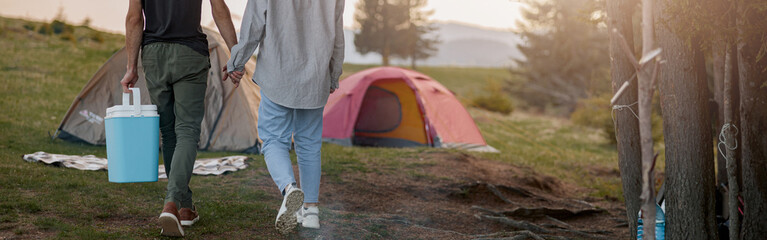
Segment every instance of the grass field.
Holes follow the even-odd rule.
[[[457,67],[437,67],[423,66],[416,69],[421,72],[439,81],[454,92],[462,101],[466,101],[468,96],[484,93],[484,85],[489,81],[495,81],[499,82],[509,80],[511,77],[508,69],[499,68]],[[342,79],[356,72],[369,68],[378,66],[376,65],[368,65],[346,64],[344,67],[344,72]]]
[[[75,30],[75,41],[42,35],[24,28],[25,21],[0,18],[0,123],[0,238],[67,238],[90,239],[117,238],[157,238],[159,231],[154,221],[161,209],[165,182],[134,184],[108,184],[106,172],[81,171],[24,162],[20,156],[38,151],[63,154],[106,156],[105,147],[51,140],[49,134],[53,133],[72,100],[99,66],[123,45],[123,36],[103,33],[104,42],[100,43],[87,38],[92,30],[80,27]],[[489,144],[500,150],[501,154],[469,153],[474,156],[522,166],[590,190],[581,193],[581,197],[622,199],[620,180],[617,174],[617,151],[594,130],[575,126],[566,120],[517,112],[507,116],[478,109],[469,108]],[[220,238],[227,239],[254,238],[279,238],[272,225],[280,199],[274,193],[251,186],[268,184],[262,156],[250,155],[249,168],[220,177],[193,177],[195,198],[204,219],[188,237],[194,239]],[[456,152],[452,150],[416,148],[411,149],[355,148],[324,144],[323,149],[323,177],[342,183],[344,174],[351,172],[408,170],[419,167],[408,162],[416,154],[427,151]],[[506,69],[424,67],[419,70],[433,77],[461,96],[478,93],[486,82],[510,78]],[[240,153],[214,152],[200,152],[199,157],[227,156]],[[345,65],[345,76],[368,67],[361,65]],[[386,232],[363,237],[385,238]],[[345,217],[323,212],[323,217]]]

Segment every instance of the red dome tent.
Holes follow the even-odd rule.
[[[335,93],[331,94],[323,114],[323,140],[347,146],[352,145],[393,147],[426,146],[467,149],[478,151],[497,152],[497,150],[487,145],[474,121],[452,92],[436,81],[425,75],[414,71],[393,67],[378,67],[359,72],[341,81],[340,87]]]

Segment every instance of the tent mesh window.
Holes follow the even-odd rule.
[[[363,100],[355,127],[355,131],[358,132],[379,133],[392,131],[400,125],[402,118],[402,108],[398,96],[394,93],[379,87],[371,86],[368,89]]]

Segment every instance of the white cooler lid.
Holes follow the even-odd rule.
[[[140,105],[140,92],[139,88],[131,88],[133,95],[133,105],[129,105],[130,97],[130,93],[123,93],[122,100],[122,104],[107,108],[106,113],[105,119],[117,117],[155,117],[159,116],[157,112],[157,105]]]
[[[107,108],[106,115],[105,119],[116,117],[150,117],[159,116],[157,112],[157,105],[140,105],[140,110],[137,112],[134,105],[115,105],[115,106]]]

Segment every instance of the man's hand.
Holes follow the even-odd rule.
[[[242,71],[234,71],[230,73],[228,71],[227,66],[224,66],[222,69],[223,77],[222,81],[226,81],[227,78],[231,79],[232,82],[235,86],[235,88],[239,87],[239,85],[240,81],[244,74]]]
[[[133,88],[138,80],[138,76],[136,70],[132,70],[134,71],[128,70],[121,81],[120,82],[123,88],[123,92],[125,93],[129,93],[132,91],[128,88]]]
[[[222,81],[225,82],[228,77],[227,65],[224,65],[222,69],[222,72],[223,76]]]
[[[235,86],[235,88],[239,87],[240,81],[244,74],[242,71],[234,71],[230,73],[227,74]]]

